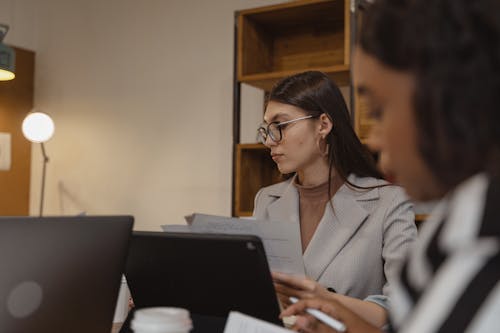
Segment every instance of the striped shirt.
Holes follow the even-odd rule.
[[[394,328],[403,333],[424,332],[500,332],[500,183],[498,179],[492,180],[482,173],[471,178],[459,186],[438,205],[429,219],[423,226],[416,248],[412,251],[402,268],[399,279],[393,284],[391,292],[391,320]]]

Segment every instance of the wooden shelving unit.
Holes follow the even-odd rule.
[[[279,172],[266,147],[261,144],[240,144],[237,146],[236,161],[236,176],[235,211],[237,216],[251,216],[253,209],[254,199],[257,192],[261,187],[273,184],[282,180],[281,174]]]
[[[309,70],[318,70],[326,73],[340,86],[351,86],[350,73],[351,46],[356,32],[362,22],[362,16],[358,6],[362,0],[353,0],[351,9],[351,0],[300,0],[276,5],[244,10],[235,13],[233,116],[233,177],[232,210],[233,216],[248,216],[252,214],[255,195],[260,188],[283,180],[266,147],[260,144],[240,144],[240,85],[244,83],[261,89],[265,92],[270,90],[277,81],[290,75]],[[365,101],[351,89],[350,103],[354,129],[362,142],[368,143],[369,134],[373,124],[368,114],[369,108]],[[424,212],[415,216],[418,225],[428,217]]]
[[[0,215],[8,216],[29,214],[30,175],[31,165],[31,143],[23,136],[21,128],[25,116],[32,110],[34,103],[34,85],[35,53],[25,49],[13,47],[16,53],[16,76],[12,81],[0,81],[0,132],[11,134],[11,165],[9,170],[4,170],[0,171],[0,184],[2,184],[0,191]]]
[[[364,143],[368,143],[370,132],[373,125],[373,121],[369,116],[369,109],[368,105],[364,99],[359,97],[355,91],[354,93],[354,106],[355,110],[354,115],[354,127],[355,131],[360,139]]]
[[[265,146],[258,144],[240,144],[240,84],[245,83],[268,92],[278,80],[293,74],[309,70],[318,70],[326,73],[340,86],[350,85],[351,24],[350,0],[300,0],[276,5],[244,10],[235,13],[235,44],[233,106],[233,171],[232,216],[247,216],[252,214],[255,195],[260,188],[277,182],[282,179]]]
[[[237,15],[238,34],[237,61],[237,80],[264,90],[269,91],[274,83],[284,77],[307,70],[319,70],[328,74],[340,85],[349,85],[350,39],[350,26],[348,1],[316,0],[314,1],[297,1],[283,4],[240,11]]]

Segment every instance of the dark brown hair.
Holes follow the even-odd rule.
[[[500,105],[500,0],[438,0],[428,1],[406,0],[377,0],[367,7],[358,41],[364,51],[389,67],[414,74],[416,81],[413,103],[418,133],[419,151],[436,178],[449,190],[465,179],[478,172],[484,171],[497,175],[500,170],[499,156],[500,116],[498,109]]]
[[[318,116],[324,113],[332,120],[334,126],[326,138],[329,148],[328,152],[330,173],[332,176],[332,168],[346,182],[351,186],[358,187],[348,182],[347,178],[351,172],[361,177],[367,176],[371,177],[382,178],[381,174],[377,169],[372,155],[360,141],[352,128],[350,115],[342,95],[336,84],[324,73],[317,71],[307,71],[286,78],[277,83],[270,93],[266,102],[273,101],[298,107],[305,111],[307,115]]]

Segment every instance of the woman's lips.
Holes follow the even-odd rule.
[[[283,154],[271,154],[272,159],[275,161],[277,161],[283,157]]]

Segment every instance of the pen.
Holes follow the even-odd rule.
[[[346,326],[341,322],[316,309],[308,308],[307,307],[306,312],[322,322],[327,325],[339,332],[345,332],[346,330]],[[294,304],[298,302],[298,298],[291,296],[293,297],[289,297],[289,300]]]

